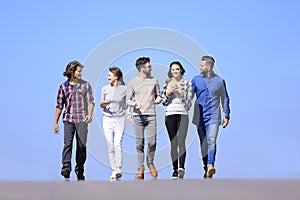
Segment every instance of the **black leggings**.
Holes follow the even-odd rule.
[[[169,137],[171,145],[171,157],[173,165],[174,170],[178,169],[178,157],[179,159],[179,167],[184,169],[186,154],[186,147],[185,143],[188,129],[188,125],[189,121],[188,115],[184,115],[177,114],[173,115],[170,115],[165,117],[165,123]]]

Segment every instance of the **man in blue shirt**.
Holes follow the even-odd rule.
[[[225,81],[219,76],[214,73],[213,69],[215,61],[213,57],[209,56],[203,56],[201,60],[200,67],[200,71],[201,75],[195,76],[192,81],[192,87],[194,92],[196,96],[196,102],[194,107],[194,111],[193,122],[197,127],[198,134],[200,141],[202,157],[203,162],[205,171],[204,178],[211,178],[216,172],[214,167],[216,152],[216,142],[219,130],[219,127],[222,123],[223,129],[228,125],[230,117],[229,97],[227,91]],[[221,107],[225,115],[223,121],[221,121]]]

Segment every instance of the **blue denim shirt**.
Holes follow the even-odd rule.
[[[229,104],[230,100],[227,91],[225,81],[218,75],[215,74],[211,77],[205,77],[201,75],[196,76],[191,80],[193,90],[196,96],[196,102],[194,108],[193,124],[197,125],[203,125],[207,126],[207,125],[216,123],[221,125],[221,104],[226,118],[230,119],[230,109]]]

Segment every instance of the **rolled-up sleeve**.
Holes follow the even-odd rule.
[[[131,82],[129,82],[127,89],[126,102],[127,106],[133,106],[133,104],[132,100],[133,94],[134,93],[133,88]]]
[[[160,89],[158,81],[158,79],[156,79],[155,92],[155,101],[159,102],[163,101],[162,100],[160,93]]]
[[[167,88],[168,84],[169,81],[167,80],[163,83],[162,88],[161,96],[162,98],[162,104],[165,106],[167,106],[170,98],[166,95]]]
[[[187,84],[187,103],[188,109],[190,109],[192,105],[192,100],[194,96],[194,91],[193,89],[192,84],[193,83],[189,82]]]
[[[65,103],[65,95],[63,87],[63,85],[60,85],[57,96],[57,103],[56,108],[60,109],[61,110],[62,110]]]
[[[87,100],[88,104],[95,104],[94,101],[94,96],[92,88],[90,84],[88,82],[87,84],[87,90],[88,88],[87,93]]]

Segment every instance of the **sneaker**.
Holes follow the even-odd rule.
[[[116,172],[114,171],[112,171],[112,173],[110,177],[110,181],[115,181],[116,179]]]
[[[78,175],[77,173],[77,180],[80,181],[84,181],[85,179],[85,175],[84,177],[83,173],[79,173]]]
[[[216,172],[216,171],[213,165],[208,165],[206,174],[206,178],[212,178],[213,176]]]
[[[115,171],[115,176],[118,181],[122,176],[121,169],[119,168],[118,167]]]
[[[62,169],[61,170],[61,175],[66,179],[70,178],[70,171],[65,168],[64,168]]]
[[[185,172],[186,171],[182,168],[179,168],[178,171],[178,178],[183,179]]]
[[[84,181],[85,180],[85,176],[82,174],[84,174],[83,170],[79,170],[75,171],[75,172],[77,176],[77,180],[80,181]]]
[[[83,175],[79,176],[77,176],[77,181],[85,181],[85,176]]]
[[[122,177],[122,173],[121,172],[117,172],[119,173],[116,173],[116,179],[118,179],[118,180]]]
[[[135,177],[136,180],[144,180],[144,170],[143,169],[139,169]]]
[[[172,174],[172,179],[174,180],[178,179],[178,171],[179,170],[175,169]]]
[[[157,177],[158,176],[158,172],[153,164],[149,164],[148,166],[150,171],[151,176],[153,177]]]

